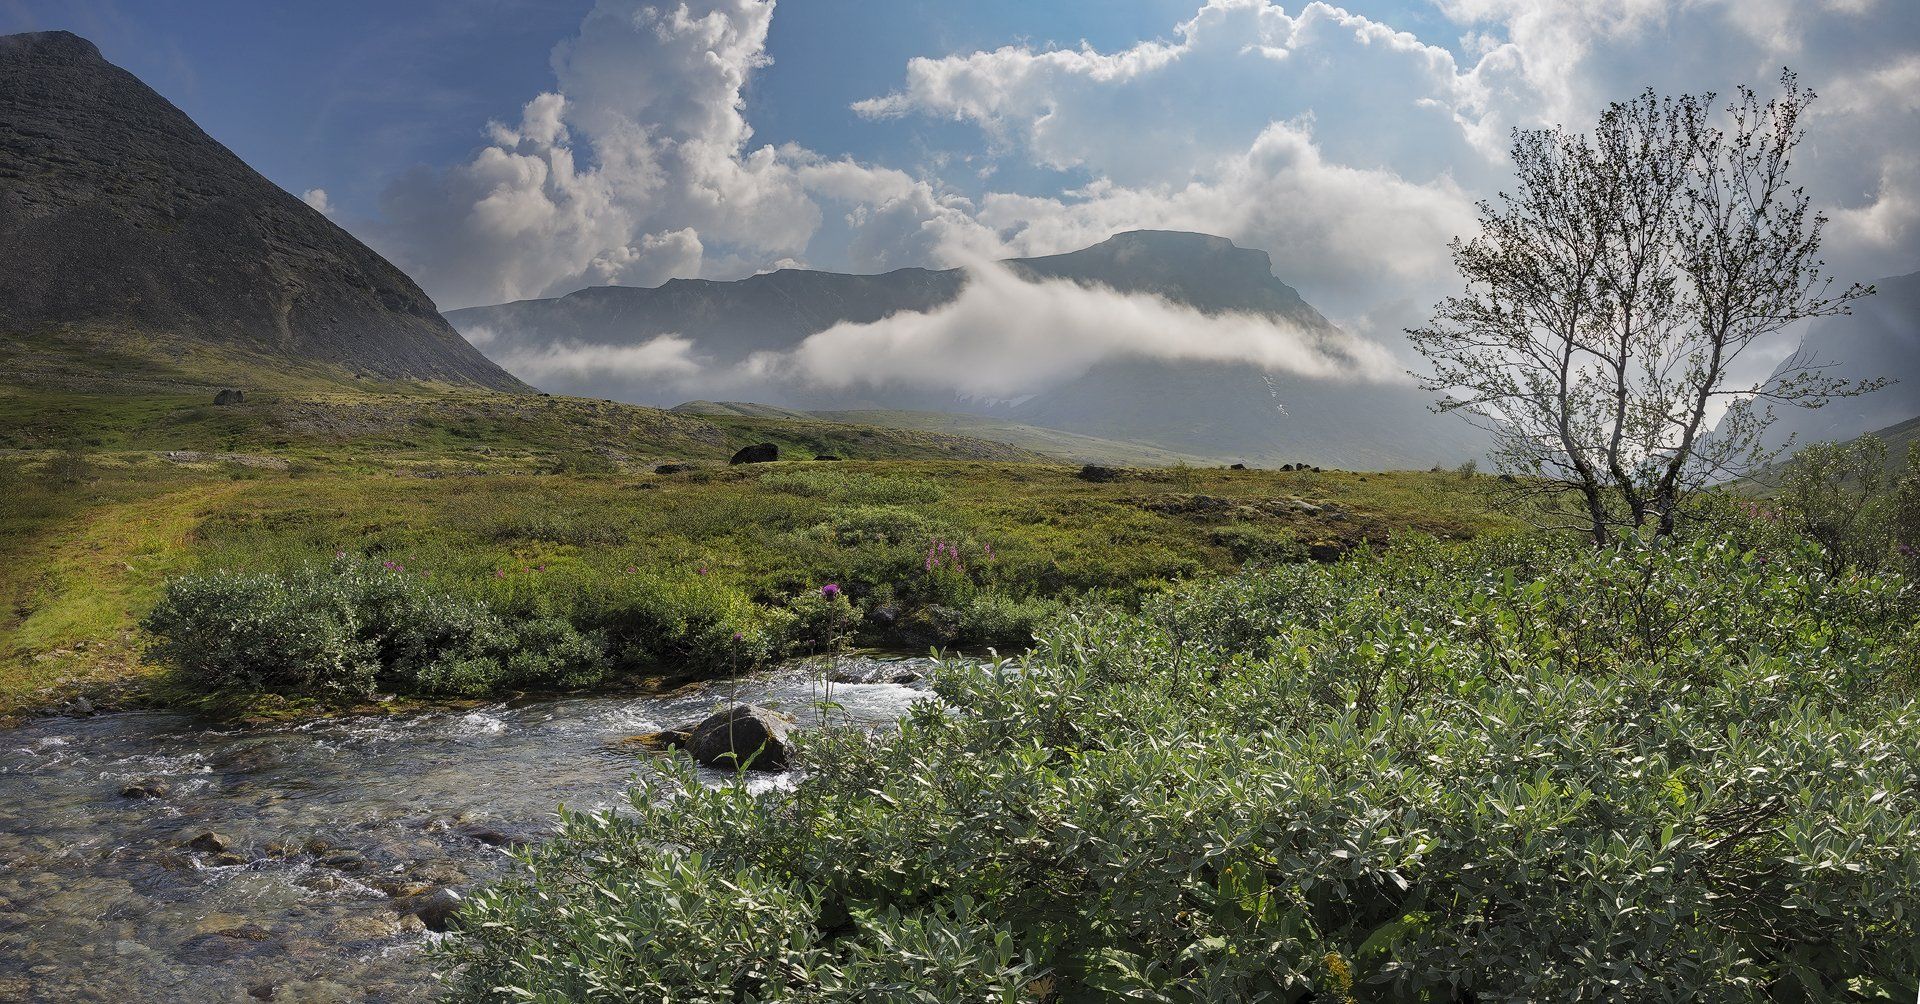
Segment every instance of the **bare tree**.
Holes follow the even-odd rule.
[[[1480,205],[1480,234],[1451,244],[1466,290],[1439,303],[1429,324],[1408,333],[1431,367],[1422,383],[1443,395],[1438,410],[1461,412],[1493,434],[1499,470],[1516,475],[1513,501],[1526,503],[1542,525],[1578,529],[1602,545],[1627,528],[1671,534],[1682,500],[1706,483],[1745,475],[1772,457],[1759,440],[1777,404],[1814,407],[1873,386],[1836,380],[1800,357],[1760,383],[1735,383],[1729,374],[1749,348],[1801,320],[1841,313],[1872,288],[1855,285],[1835,294],[1819,253],[1825,220],[1790,178],[1793,152],[1805,135],[1800,118],[1814,95],[1783,71],[1780,96],[1766,101],[1745,86],[1718,118],[1713,94],[1662,97],[1652,92],[1607,107],[1590,137],[1561,129],[1515,130],[1512,151],[1518,189]]]

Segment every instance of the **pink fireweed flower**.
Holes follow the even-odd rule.
[[[708,575],[708,568],[703,565],[696,568],[696,574],[703,576]]]
[[[497,568],[494,572],[494,577],[498,579],[504,579],[506,575],[505,571]]]
[[[628,574],[633,574],[637,572],[637,566],[631,565],[626,567],[625,572]]]

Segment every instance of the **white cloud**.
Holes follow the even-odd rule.
[[[1162,38],[1108,51],[1015,46],[911,60],[898,90],[854,105],[875,122],[920,115],[977,125],[977,147],[927,150],[919,173],[822,155],[799,145],[755,146],[742,95],[767,58],[773,0],[598,0],[576,35],[553,50],[554,87],[487,131],[487,144],[460,165],[403,177],[386,193],[381,243],[446,306],[555,294],[596,283],[656,284],[672,276],[736,277],[799,261],[860,272],[1074,249],[1136,227],[1201,230],[1272,252],[1278,273],[1320,306],[1353,317],[1408,298],[1429,303],[1452,284],[1445,242],[1473,229],[1472,204],[1504,183],[1506,133],[1515,126],[1590,123],[1602,104],[1650,85],[1667,92],[1767,83],[1786,61],[1830,97],[1817,105],[1803,168],[1818,201],[1835,217],[1830,260],[1847,276],[1905,270],[1920,251],[1913,135],[1920,134],[1920,22],[1883,0],[1434,0],[1461,38],[1453,49],[1319,0],[1291,7],[1266,0],[1209,0]],[[1000,171],[1011,160],[1067,173],[1065,189],[1033,186],[1033,171]]]
[[[1329,328],[1307,328],[1264,316],[1238,313],[1209,315],[1156,296],[1083,286],[1062,279],[1030,283],[1003,266],[982,264],[969,269],[968,283],[951,303],[928,312],[902,312],[873,323],[841,323],[811,336],[790,352],[755,355],[744,367],[749,374],[828,388],[907,386],[954,391],[967,396],[1008,399],[1039,392],[1082,374],[1101,362],[1123,358],[1239,363],[1265,370],[1328,379],[1386,382],[1404,379],[1401,365],[1381,346]]]
[[[467,333],[474,344],[494,349],[492,357],[512,373],[538,385],[584,381],[618,380],[644,382],[690,378],[703,371],[691,340],[675,335],[661,335],[637,345],[625,346],[570,342],[534,347],[502,346],[497,332]]]
[[[305,204],[324,215],[332,215],[333,211],[327,192],[321,188],[309,188],[301,193],[300,198]]]

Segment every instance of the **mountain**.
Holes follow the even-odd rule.
[[[79,359],[95,351],[137,350],[172,359],[209,349],[224,360],[253,357],[262,366],[314,366],[381,378],[443,382],[517,391],[527,388],[464,341],[406,275],[312,208],[264,178],[133,75],[111,64],[85,38],[59,31],[0,36],[0,334],[18,358],[39,358],[78,334]]]
[[[1876,294],[1854,303],[1852,314],[1821,319],[1810,325],[1794,358],[1825,365],[1824,374],[1852,380],[1886,378],[1895,381],[1882,389],[1858,397],[1839,399],[1819,409],[1779,408],[1776,421],[1767,433],[1766,442],[1773,447],[1786,446],[1790,435],[1796,447],[1823,441],[1842,441],[1899,424],[1920,415],[1920,272],[1875,281]]]
[[[1366,468],[1450,465],[1485,451],[1483,435],[1458,418],[1429,413],[1430,396],[1407,384],[1318,379],[1247,364],[1116,356],[1036,393],[1008,400],[969,398],[905,386],[830,390],[789,382],[700,384],[681,373],[634,374],[612,366],[587,366],[543,374],[567,391],[661,405],[718,392],[790,409],[843,413],[858,410],[958,412],[1109,441],[1134,442],[1179,455]],[[907,268],[875,276],[788,269],[732,281],[675,279],[655,288],[595,287],[559,297],[450,311],[448,320],[510,369],[586,348],[626,350],[665,338],[684,339],[706,374],[751,371],[755,354],[790,351],[812,335],[843,322],[872,323],[898,314],[932,312],[956,300],[969,280],[965,271]],[[1028,281],[1063,280],[1084,287],[1155,296],[1206,315],[1251,314],[1273,320],[1316,344],[1339,347],[1346,336],[1272,272],[1269,255],[1208,234],[1136,230],[1072,253],[1010,260],[1002,264]]]

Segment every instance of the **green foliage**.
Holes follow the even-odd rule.
[[[760,486],[767,490],[855,505],[906,505],[938,502],[946,497],[945,491],[932,479],[907,475],[888,475],[838,469],[798,469],[772,472],[760,477]]]
[[[93,478],[94,470],[85,453],[69,449],[52,455],[42,465],[40,475],[42,482],[50,488],[67,488],[81,484]]]
[[[147,657],[197,686],[212,691],[291,693],[356,698],[384,689],[409,693],[475,695],[517,688],[570,688],[601,683],[609,665],[604,641],[598,633],[578,631],[564,619],[536,614],[504,619],[483,601],[455,596],[395,563],[352,559],[343,555],[327,565],[307,564],[286,573],[220,571],[176,577],[142,625],[152,638]]]
[[[1023,667],[950,668],[897,732],[831,730],[802,737],[807,773],[791,791],[703,786],[688,767],[642,784],[622,814],[569,815],[557,840],[529,852],[527,875],[475,897],[445,960],[459,965],[455,997],[468,1001],[1279,1000],[1843,1000],[1909,993],[1920,951],[1920,716],[1913,694],[1915,591],[1898,574],[1831,574],[1811,547],[1756,553],[1715,541],[1593,549],[1504,540],[1463,549],[1411,544],[1334,566],[1292,566],[1187,584],[1135,614],[1084,607],[1052,621]]]
[[[1889,466],[1886,445],[1875,436],[1867,436],[1845,443],[1819,443],[1801,450],[1786,468],[1776,496],[1777,505],[1789,528],[1819,544],[1832,571],[1844,568],[1876,569],[1892,563],[1908,565],[1909,571],[1920,570],[1920,492],[1920,443],[1911,448],[1904,472]]]

